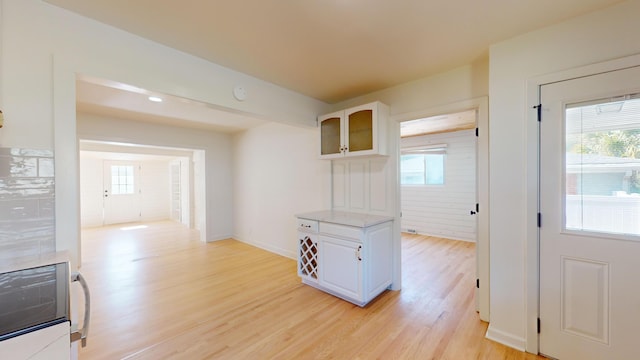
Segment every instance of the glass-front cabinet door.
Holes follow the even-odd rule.
[[[336,157],[343,156],[343,121],[342,112],[332,114],[319,118],[319,123],[321,131],[321,157]]]
[[[386,127],[388,119],[388,106],[378,102],[373,102],[334,113],[318,117],[321,140],[321,149],[320,158],[327,159],[349,156],[368,155],[386,155]]]
[[[354,152],[372,150],[374,149],[374,139],[373,132],[374,128],[373,117],[373,109],[363,109],[348,113],[347,116],[347,131],[348,139],[346,151],[353,153]]]

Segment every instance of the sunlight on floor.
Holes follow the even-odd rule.
[[[136,225],[134,226],[129,226],[120,228],[120,230],[127,231],[141,229],[147,228],[149,226],[145,225]]]

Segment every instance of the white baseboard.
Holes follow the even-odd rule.
[[[490,324],[487,331],[485,337],[491,340],[524,352],[526,347],[526,338],[518,337],[500,330],[496,329]]]
[[[469,242],[476,243],[476,240],[472,239],[464,238],[462,238],[448,234],[435,234],[427,233],[419,231],[414,232],[406,231],[409,229],[401,229],[401,232],[418,235],[435,237],[447,239],[452,240]]]
[[[206,242],[213,242],[223,240],[230,239],[234,238],[230,235],[216,235],[211,238],[206,240]]]
[[[297,260],[296,253],[288,250],[277,247],[267,243],[252,241],[248,241],[244,240],[238,236],[232,236],[232,238],[236,240],[267,251],[295,260]]]

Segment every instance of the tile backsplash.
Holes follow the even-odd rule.
[[[15,148],[0,148],[0,263],[5,260],[23,256],[36,255],[55,251],[55,231],[54,210],[55,206],[54,187],[54,165],[53,152],[48,150],[35,150]]]

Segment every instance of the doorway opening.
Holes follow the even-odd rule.
[[[489,213],[488,190],[488,98],[479,98],[421,112],[398,116],[400,140],[400,185],[401,231],[405,234],[414,234],[475,243],[476,267],[476,308],[482,321],[489,321],[489,260],[488,217]]]
[[[403,122],[400,126],[400,171],[402,224],[401,229],[405,232],[472,242],[476,242],[476,170],[476,108],[460,112],[429,117]]]
[[[194,219],[203,215],[196,216],[196,212],[201,210],[194,205],[196,188],[192,177],[196,150],[108,143],[99,141],[80,140],[79,144],[81,217],[81,227],[85,228],[124,223],[169,220],[175,221],[191,228],[198,228]]]

